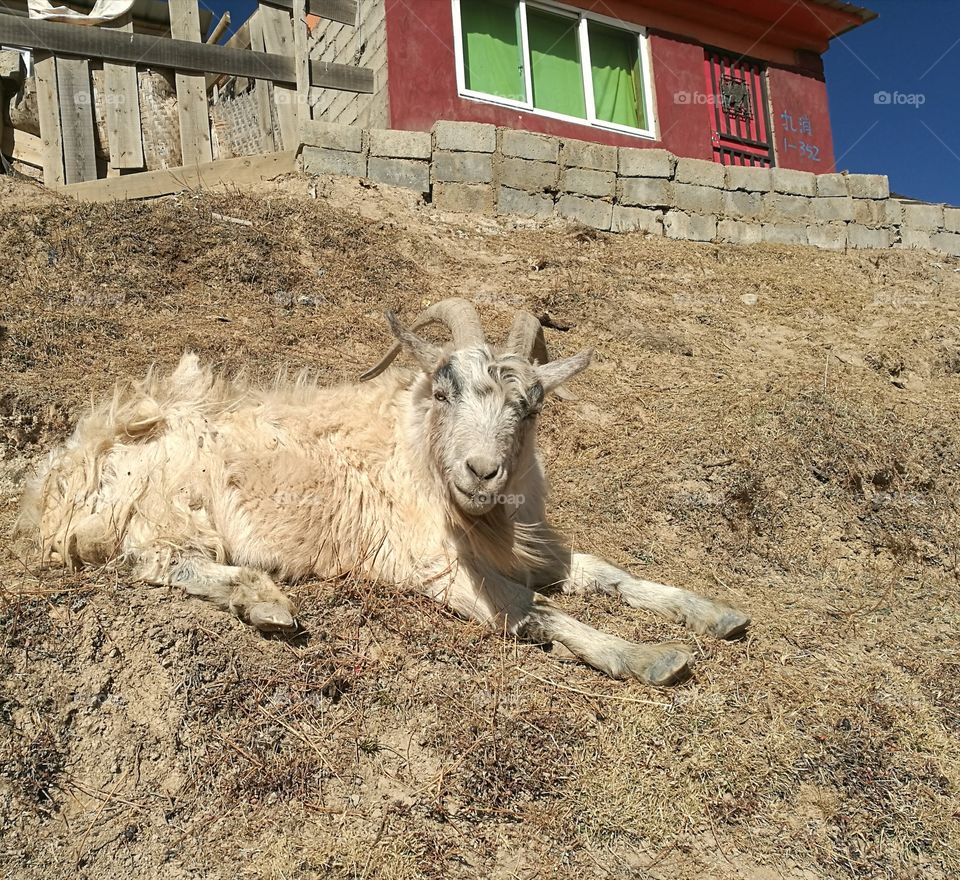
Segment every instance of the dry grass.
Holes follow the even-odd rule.
[[[419,599],[348,580],[298,585],[305,633],[293,641],[262,638],[222,613],[168,591],[128,583],[121,572],[32,575],[5,558],[0,615],[0,864],[10,877],[495,877],[950,878],[960,875],[960,709],[957,576],[960,261],[899,252],[835,254],[775,247],[725,248],[439,216],[393,193],[329,183],[316,201],[295,181],[256,197],[206,195],[148,204],[81,206],[5,185],[0,198],[0,440],[0,525],[12,521],[17,486],[31,460],[63,434],[85,400],[155,361],[171,366],[185,345],[224,365],[267,377],[279,367],[308,365],[332,380],[352,377],[375,358],[386,337],[378,313],[385,306],[409,313],[441,295],[475,298],[490,326],[502,333],[515,306],[528,305],[566,329],[547,332],[558,352],[597,345],[597,364],[577,385],[580,403],[547,408],[541,442],[554,481],[553,516],[576,541],[652,577],[728,598],[754,613],[751,639],[731,646],[702,640],[695,680],[671,692],[608,681],[543,649],[507,643]],[[694,639],[673,627],[607,599],[563,601],[580,618],[632,639]],[[215,220],[215,213],[251,220],[250,227]]]

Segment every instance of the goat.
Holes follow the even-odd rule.
[[[396,342],[381,361],[361,377],[364,383],[322,388],[302,378],[264,390],[217,375],[187,352],[168,378],[151,371],[142,382],[117,387],[112,398],[82,417],[69,440],[51,453],[26,489],[17,531],[32,535],[43,562],[78,568],[118,560],[131,565],[134,578],[153,584],[180,586],[264,631],[294,631],[296,609],[276,582],[354,572],[372,580],[414,588],[465,616],[525,640],[560,643],[588,664],[616,678],[634,677],[654,686],[678,683],[690,674],[691,655],[681,644],[639,645],[596,630],[560,610],[543,592],[553,587],[576,593],[616,593],[631,606],[649,609],[723,640],[741,637],[751,621],[741,611],[690,592],[640,579],[597,557],[573,551],[549,526],[545,512],[546,485],[534,434],[544,400],[589,365],[592,350],[550,362],[539,320],[520,311],[501,350],[487,345],[476,309],[464,299],[447,299],[425,309],[407,330],[391,312],[386,314]],[[415,332],[432,323],[447,325],[453,344],[440,348]],[[414,357],[420,370],[386,370],[402,349]]]

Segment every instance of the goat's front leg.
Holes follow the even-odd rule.
[[[651,645],[634,643],[597,630],[564,613],[547,599],[518,582],[492,571],[478,573],[461,568],[452,577],[436,579],[425,590],[434,598],[445,603],[461,615],[525,640],[535,642],[558,642],[587,664],[615,678],[636,678],[650,685],[665,686],[679,683],[689,677],[692,654],[682,645],[674,643]]]
[[[729,640],[743,637],[750,623],[749,617],[731,605],[704,597],[686,590],[634,577],[629,572],[593,555],[571,552],[561,584],[564,593],[588,593],[599,592],[617,594],[633,607],[654,611],[670,619],[683,623],[695,632]]]
[[[527,584],[535,589],[559,587],[566,593],[582,594],[597,593],[616,594],[633,607],[654,611],[671,620],[681,622],[696,632],[728,640],[742,638],[751,622],[749,617],[729,604],[707,598],[686,590],[634,577],[629,572],[593,555],[574,552],[550,526],[542,526],[542,546],[544,561],[541,566],[527,573]]]
[[[248,567],[224,565],[202,556],[193,554],[171,555],[162,553],[139,556],[136,573],[143,580],[152,583],[182,587],[190,595],[207,600],[228,611],[262,631],[291,631],[296,629],[296,607],[266,572]]]

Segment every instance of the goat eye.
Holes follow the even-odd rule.
[[[435,390],[433,396],[436,401],[442,402],[446,402],[448,399],[447,394],[441,390],[437,389],[439,390]]]

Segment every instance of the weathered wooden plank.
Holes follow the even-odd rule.
[[[140,34],[122,34],[100,29],[0,15],[0,44],[45,51],[61,55],[100,59],[198,73],[221,73],[293,84],[297,82],[295,59],[271,54]],[[310,79],[313,86],[370,94],[373,90],[373,72],[369,69],[340,64],[312,61],[310,65]]]
[[[254,85],[258,121],[261,132],[262,152],[268,152],[272,150],[293,149],[299,149],[299,142],[293,142],[286,144],[280,132],[275,130],[272,108],[274,104],[273,92],[278,86],[273,83],[261,81]],[[248,20],[250,24],[250,46],[253,51],[265,52],[265,46],[261,18],[264,7],[258,7],[258,11]]]
[[[307,0],[306,7],[306,12],[316,16],[355,27],[357,20],[357,0]],[[261,5],[269,5],[293,13],[293,0],[261,0]]]
[[[220,39],[231,24],[231,15],[229,11],[225,11],[222,15],[217,24],[204,42],[210,44],[218,44]]]
[[[312,117],[310,101],[310,66],[308,46],[308,35],[306,19],[305,0],[293,0],[293,12],[292,16],[297,78],[297,97],[298,121],[309,121]]]
[[[56,58],[58,95],[60,110],[64,165],[64,181],[68,184],[97,179],[92,91],[89,61],[85,59],[67,58]]]
[[[111,169],[141,169],[144,165],[139,97],[138,79],[135,65],[106,62],[104,66],[104,107]],[[119,20],[101,26],[127,33],[133,33],[132,16],[128,13]]]
[[[290,57],[294,56],[295,50],[291,16],[283,10],[266,6],[261,6],[251,32],[253,39],[253,28],[259,28],[265,51],[271,53]],[[277,111],[280,138],[284,149],[295,149],[298,145],[297,129],[298,109],[298,93],[296,85],[274,84],[273,97]]]
[[[294,172],[296,168],[296,150],[219,160],[207,164],[138,173],[63,187],[60,191],[83,201],[99,202],[156,197],[191,189],[209,189],[217,187],[241,188]]]
[[[41,138],[24,131],[13,129],[13,144],[11,154],[13,159],[34,167],[43,168],[46,152],[43,140]]]
[[[209,163],[213,160],[205,79],[203,75],[178,72],[176,74],[176,83],[182,159],[184,165]],[[169,0],[169,9],[172,36],[177,39],[200,43],[201,39],[197,0]]]
[[[43,166],[44,184],[49,187],[59,186],[64,183],[62,140],[55,58],[47,53],[35,53],[34,58],[34,67],[37,91],[38,120],[40,128],[43,153]]]

